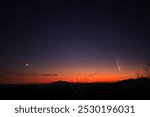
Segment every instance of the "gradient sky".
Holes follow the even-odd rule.
[[[131,0],[121,1],[109,1],[105,0],[100,2],[92,0],[81,1],[75,0],[63,1],[65,0],[46,1],[40,0],[32,1],[28,0],[18,1],[0,1],[0,10],[1,14],[0,23],[0,83],[45,83],[59,80],[72,81],[83,81],[86,79],[90,82],[94,82],[113,81],[136,77],[136,72],[141,70],[145,62],[150,56],[150,2],[147,0],[140,1],[140,2]]]

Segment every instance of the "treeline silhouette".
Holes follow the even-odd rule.
[[[14,100],[29,100],[27,99],[34,100],[50,100],[77,100],[79,99],[84,100],[125,100],[133,100],[150,99],[150,78],[146,78],[142,77],[144,78],[132,79],[131,79],[120,81],[113,83],[73,83],[61,81],[55,82],[48,84],[41,84],[21,85],[0,85],[0,99],[5,99],[5,100],[9,99]]]

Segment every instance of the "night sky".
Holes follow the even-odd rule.
[[[60,80],[73,82],[76,81],[85,81],[93,82],[114,81],[136,77],[136,72],[142,70],[145,62],[150,56],[150,2],[145,0],[137,1],[128,0],[124,1],[106,1],[108,0],[100,1],[88,0],[84,1],[72,0],[67,1],[61,0],[48,1],[38,0],[34,1],[30,0],[13,1],[6,0],[0,2],[0,12],[1,16],[0,19],[0,83],[46,83]]]

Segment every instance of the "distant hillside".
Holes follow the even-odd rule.
[[[142,77],[144,78],[130,79],[124,80],[116,82],[115,84],[128,85],[133,86],[137,85],[135,86],[143,86],[144,85],[145,86],[150,84],[150,78],[146,78]]]
[[[137,79],[131,79],[115,82],[117,83],[73,83],[62,81],[55,82],[48,84],[41,84],[23,85],[0,85],[0,99],[47,99],[94,99],[150,99],[150,79],[148,78],[139,78]]]

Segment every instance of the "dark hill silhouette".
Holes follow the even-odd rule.
[[[148,78],[140,78],[136,79],[131,79],[120,81],[113,83],[73,83],[62,81],[55,82],[47,84],[41,84],[21,85],[0,85],[0,99],[16,99],[20,100],[25,99],[31,99],[29,100],[36,99],[120,99],[118,100],[125,99],[150,99],[150,79]]]
[[[128,85],[133,86],[138,85],[136,86],[141,86],[145,85],[143,86],[148,85],[150,84],[150,79],[149,78],[141,77],[143,78],[133,79],[129,79],[121,81],[118,81],[117,84]]]

